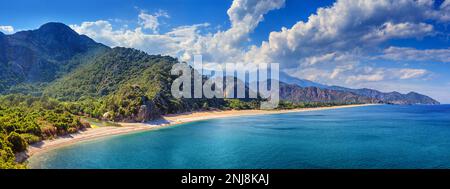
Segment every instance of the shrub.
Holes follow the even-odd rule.
[[[75,128],[71,127],[72,128],[68,128],[67,131],[67,132],[71,134],[76,133],[79,131]]]
[[[91,126],[89,122],[85,120],[80,120],[81,125],[82,125],[81,129],[91,128]]]
[[[52,138],[56,136],[57,135],[57,131],[56,127],[50,126],[45,126],[41,128],[42,136],[46,139]]]
[[[31,144],[36,143],[41,141],[41,138],[35,135],[26,133],[25,134],[21,134],[21,137],[29,144]]]

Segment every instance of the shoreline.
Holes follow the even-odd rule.
[[[191,112],[165,115],[160,119],[143,123],[125,123],[119,122],[120,127],[110,126],[94,128],[89,128],[83,131],[77,133],[59,137],[52,140],[45,140],[35,144],[29,145],[26,152],[18,153],[16,156],[16,161],[20,162],[24,162],[34,155],[44,153],[48,151],[66,146],[72,145],[77,143],[106,137],[147,131],[174,126],[180,124],[212,119],[225,118],[231,117],[246,116],[290,113],[301,112],[305,112],[336,109],[369,106],[380,104],[360,104],[358,105],[349,105],[326,107],[308,108],[285,110],[226,110]]]

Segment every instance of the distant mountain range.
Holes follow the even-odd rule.
[[[337,86],[329,86],[302,79],[295,78],[290,76],[285,73],[280,73],[280,80],[285,83],[280,85],[280,97],[283,99],[293,101],[309,101],[332,102],[338,101],[339,102],[377,103],[390,104],[406,104],[410,105],[415,104],[440,104],[439,102],[427,96],[415,92],[411,92],[407,94],[403,94],[396,92],[385,93],[372,89],[362,88],[364,89],[353,89]]]
[[[165,56],[152,56],[140,51],[124,48],[111,48],[95,41],[84,35],[80,35],[66,25],[59,23],[48,23],[35,30],[19,32],[11,35],[0,34],[0,93],[20,92],[20,86],[29,86],[36,87],[39,92],[64,100],[74,100],[84,97],[99,97],[117,93],[126,86],[142,85],[143,93],[160,94],[154,91],[169,90],[168,86],[172,80],[168,74],[168,70],[164,64],[171,65],[178,60]],[[326,102],[359,103],[415,104],[440,104],[435,99],[413,92],[406,94],[401,94],[396,92],[386,93],[370,89],[352,89],[336,86],[329,86],[289,76],[284,73],[280,73],[280,95],[283,100],[298,102]],[[139,78],[145,78],[154,82],[145,84],[145,80]],[[159,67],[154,67],[155,63]]]

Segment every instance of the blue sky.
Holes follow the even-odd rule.
[[[293,76],[332,85],[338,85],[357,88],[367,87],[385,91],[395,91],[404,92],[415,91],[429,95],[445,103],[450,103],[450,0],[397,1],[391,0],[370,1],[366,0],[321,0],[317,1],[285,0],[207,0],[103,0],[91,1],[83,0],[71,1],[45,0],[1,0],[0,5],[0,30],[4,33],[12,33],[22,30],[35,29],[47,22],[61,22],[69,25],[76,31],[111,46],[123,46],[137,48],[152,54],[165,54],[177,57],[185,61],[191,61],[194,54],[202,54],[207,62],[279,62],[283,71]]]

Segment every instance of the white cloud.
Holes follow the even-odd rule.
[[[450,63],[450,49],[429,49],[421,50],[413,48],[403,47],[390,47],[386,49],[385,49],[382,55],[380,55],[380,58],[382,58],[390,60],[399,60],[406,61],[404,60],[413,61],[422,61],[439,62],[443,62]]]
[[[177,57],[181,54],[183,49],[190,48],[199,36],[198,31],[200,28],[210,26],[207,23],[188,26],[183,26],[175,28],[164,34],[149,34],[144,32],[142,27],[138,27],[133,30],[124,28],[114,29],[112,25],[109,21],[100,20],[93,22],[84,22],[79,25],[71,25],[70,27],[74,29],[77,33],[88,35],[97,41],[113,47],[120,46],[139,49],[145,51],[150,54],[160,54],[169,55]]]
[[[139,15],[139,27],[132,29],[124,28],[114,29],[109,21],[102,20],[91,22],[85,22],[79,25],[71,25],[72,28],[79,33],[87,35],[98,41],[111,46],[118,46],[131,47],[143,50],[151,54],[163,54],[175,56],[180,58],[184,61],[190,61],[194,54],[202,54],[204,61],[214,61],[222,63],[228,61],[237,61],[242,59],[245,49],[242,44],[249,40],[249,36],[263,19],[265,14],[272,10],[280,8],[284,5],[284,0],[235,0],[227,12],[230,18],[231,26],[228,30],[200,35],[200,29],[209,26],[209,24],[200,24],[175,28],[171,31],[163,34],[155,33],[146,33],[145,28],[156,32],[161,23],[157,22],[159,17],[168,17],[168,14],[164,12],[159,12],[153,15],[146,14],[142,12]]]
[[[423,69],[401,69],[400,71],[399,69],[400,79],[405,79],[418,78],[423,76],[428,73],[428,71]]]
[[[349,53],[344,54],[340,53],[336,53],[332,55],[335,58],[330,58],[323,62],[317,63],[313,66],[309,66],[309,64],[299,66],[294,68],[286,69],[287,73],[295,77],[302,78],[329,85],[363,86],[364,85],[370,83],[385,81],[397,82],[403,80],[419,79],[423,80],[428,79],[432,72],[425,69],[409,68],[403,68],[399,65],[394,65],[394,67],[384,67],[373,61],[371,57],[365,57],[361,55]]]
[[[441,15],[441,20],[444,21],[450,21],[450,0],[445,0],[441,5],[440,7],[442,11],[440,11],[444,14]]]
[[[346,84],[360,86],[364,84],[378,82],[388,80],[392,81],[393,80],[419,79],[423,78],[430,72],[424,69],[413,69],[407,68],[403,69],[393,68],[378,68],[366,67],[365,73],[364,73],[356,75],[351,75],[347,77]]]
[[[12,26],[0,26],[0,31],[5,33],[6,34],[10,34],[14,33],[14,27]]]
[[[222,63],[227,62],[241,62],[245,52],[246,47],[242,47],[242,44],[249,40],[249,34],[253,32],[260,22],[262,22],[265,14],[272,10],[278,9],[284,6],[285,0],[234,0],[227,12],[232,26],[227,30],[204,36],[201,36],[192,48],[185,49],[187,54],[203,54],[203,61],[209,61]]]
[[[369,50],[378,44],[391,39],[404,38],[414,38],[426,36],[434,33],[432,25],[424,23],[424,21],[433,18],[427,14],[433,10],[433,5],[428,1],[420,1],[404,0],[400,1],[386,0],[373,1],[359,0],[341,0],[334,3],[332,7],[319,8],[316,14],[312,14],[306,22],[300,21],[290,28],[283,28],[277,32],[271,32],[268,41],[264,41],[260,46],[254,46],[246,55],[246,60],[258,60],[262,62],[282,62],[284,67],[296,67],[299,63],[297,60],[306,58],[310,56],[315,56],[324,55],[338,51],[347,51],[356,49]]]
[[[388,22],[383,24],[380,28],[376,28],[376,29],[363,36],[362,39],[366,41],[380,41],[380,42],[395,38],[423,38],[424,36],[433,34],[433,26],[429,24],[421,23],[410,23],[408,22],[395,24],[391,22]]]
[[[429,15],[433,17],[438,19],[440,22],[447,23],[450,21],[450,0],[446,0],[439,6],[440,10],[438,11],[434,11],[429,13]]]
[[[284,4],[286,0],[234,0],[231,6],[228,10],[227,13],[230,19],[231,24],[231,28],[223,33],[223,40],[227,39],[228,45],[234,45],[238,44],[241,40],[247,40],[248,34],[253,31],[264,18],[263,16],[272,10],[281,8]],[[216,36],[219,37],[219,35]]]
[[[420,39],[438,33],[430,21],[443,22],[443,16],[450,11],[444,11],[443,5],[437,10],[431,0],[381,0],[377,1],[355,0],[339,0],[331,6],[318,9],[315,14],[310,15],[306,21],[300,21],[290,28],[283,27],[280,31],[271,32],[267,41],[263,41],[259,46],[252,46],[249,51],[245,53],[244,58],[245,62],[277,62],[281,64],[281,68],[291,75],[329,85],[342,85],[350,87],[373,87],[384,82],[399,83],[406,81],[413,82],[425,81],[434,73],[426,69],[408,68],[414,66],[408,66],[397,64],[385,65],[372,58],[375,55],[380,54],[380,45],[393,39],[402,39],[409,38]],[[409,49],[401,49],[408,50],[411,55],[408,59],[421,59],[447,61],[449,55],[448,50],[424,50],[420,52]],[[382,55],[398,58],[398,61],[403,61],[402,55],[394,56],[394,52],[387,53],[381,50]]]
[[[364,74],[353,76],[349,76],[346,83],[355,83],[368,82],[381,81],[385,79],[385,73],[384,75],[383,71],[377,71],[377,72],[370,74]]]
[[[169,16],[167,12],[161,10],[159,11],[152,15],[153,14],[148,14],[142,10],[138,16],[139,18],[139,24],[145,29],[149,29],[153,31],[154,33],[158,33],[159,27],[160,26],[159,19],[161,17],[169,18]]]

